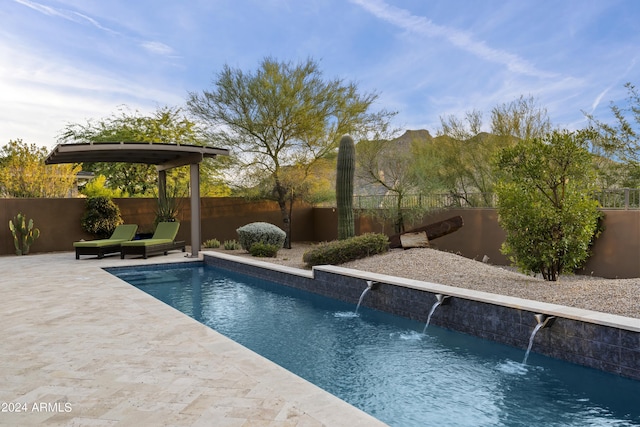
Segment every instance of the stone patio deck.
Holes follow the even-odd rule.
[[[0,257],[1,324],[0,335],[0,426],[54,425],[67,426],[347,426],[384,426],[381,422],[104,271],[104,267],[193,261],[180,252],[143,259],[120,260],[119,256],[76,260],[73,252],[37,255]]]

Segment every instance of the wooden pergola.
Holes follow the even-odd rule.
[[[58,144],[51,152],[45,160],[45,164],[109,162],[138,163],[142,164],[155,165],[158,172],[158,192],[161,199],[166,198],[166,171],[173,168],[186,165],[190,165],[190,196],[191,218],[191,256],[197,258],[201,242],[200,181],[199,165],[206,158],[214,158],[219,155],[229,155],[229,150],[202,146],[161,143],[119,142],[97,142],[94,143]]]

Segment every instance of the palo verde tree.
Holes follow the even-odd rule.
[[[11,141],[0,149],[0,196],[5,197],[28,198],[65,197],[75,188],[76,176],[81,169],[80,165],[45,165],[45,160],[49,151],[44,147],[39,147],[34,144],[26,144],[21,139]]]
[[[546,280],[555,281],[563,271],[572,271],[582,265],[589,255],[589,247],[598,230],[598,204],[593,198],[593,191],[595,172],[587,146],[593,134],[587,131],[572,132],[564,131],[554,131],[541,138],[521,140],[515,146],[502,150],[496,164],[500,178],[497,184],[499,222],[507,234],[502,250],[524,273],[541,273]]]
[[[121,107],[118,113],[96,120],[90,120],[85,124],[68,124],[59,137],[59,142],[144,142],[201,145],[209,145],[204,133],[195,122],[187,118],[182,109],[178,107],[161,107],[151,114],[147,115]],[[94,172],[96,176],[102,175],[106,178],[105,187],[133,196],[152,196],[157,188],[157,173],[154,166],[141,164],[119,163],[84,163],[84,170]],[[217,160],[207,159],[201,163],[201,194],[213,195],[221,185],[221,180],[217,173]],[[184,195],[187,193],[188,179],[188,167],[171,169],[167,174],[167,183],[172,193]]]
[[[430,144],[414,145],[417,161],[416,173],[422,177],[422,187],[436,183],[443,187],[456,203],[475,206],[478,202],[474,200],[473,196],[480,194],[485,205],[490,202],[493,183],[493,177],[491,167],[491,159],[502,145],[503,139],[482,131],[482,113],[475,110],[466,113],[464,119],[451,116],[440,119],[442,128],[438,131],[438,135]]]
[[[340,136],[348,133],[354,136],[370,134],[386,129],[392,113],[384,111],[374,113],[370,112],[371,106],[378,96],[374,93],[362,94],[355,83],[346,83],[339,79],[325,80],[316,62],[310,59],[300,63],[281,62],[271,58],[264,58],[257,70],[248,72],[225,65],[214,81],[214,88],[200,93],[190,93],[187,104],[191,112],[209,125],[216,145],[231,149],[236,157],[238,174],[257,177],[270,182],[270,193],[279,205],[286,234],[285,248],[291,248],[291,204],[294,200],[295,189],[287,185],[284,178],[290,169],[302,171],[298,185],[311,178],[309,172],[315,163],[335,151]]]
[[[546,109],[538,105],[534,97],[521,97],[510,102],[497,105],[491,110],[488,132],[484,130],[483,113],[477,110],[468,111],[463,118],[454,116],[440,117],[441,128],[438,132],[438,136],[428,143],[414,144],[414,154],[416,161],[416,171],[422,183],[421,187],[440,187],[460,203],[473,206],[480,204],[490,206],[494,183],[496,178],[492,167],[492,163],[497,153],[504,148],[512,146],[518,141],[543,136],[551,130],[551,124]],[[478,199],[471,196],[478,193],[482,197]]]

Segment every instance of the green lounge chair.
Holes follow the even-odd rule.
[[[131,241],[135,236],[138,226],[134,224],[118,225],[111,236],[107,239],[101,239],[95,240],[74,242],[73,245],[75,247],[76,259],[79,259],[81,255],[96,255],[99,259],[104,257],[105,254],[116,253],[121,251],[121,243]]]
[[[175,241],[179,228],[180,222],[160,222],[157,227],[151,239],[144,239],[125,242],[121,244],[121,258],[124,259],[126,255],[142,255],[145,259],[150,255],[160,253],[167,255],[168,251],[172,250],[181,249],[184,253],[185,249],[185,241]]]

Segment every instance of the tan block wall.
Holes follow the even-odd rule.
[[[640,278],[640,210],[610,210],[605,210],[605,230],[594,245],[591,256],[580,273],[609,278]],[[463,218],[464,226],[457,231],[433,241],[432,246],[439,249],[459,254],[471,259],[482,260],[485,255],[489,257],[489,262],[495,265],[510,265],[508,260],[499,250],[505,238],[505,231],[499,226],[496,209],[479,208],[477,209],[454,209],[436,212],[425,216],[421,221],[417,221],[413,226],[435,222],[459,215]],[[332,208],[315,208],[314,213],[314,228],[317,241],[328,241],[337,238],[337,212]],[[382,232],[393,235],[393,224],[387,224],[383,227],[380,223],[368,217],[357,216],[355,226],[357,235],[367,232]]]
[[[41,236],[30,249],[34,253],[40,253],[62,251],[71,251],[73,242],[94,237],[81,229],[80,221],[85,209],[85,199],[73,198],[59,199],[0,199],[0,228],[0,255],[14,254],[13,238],[8,227],[9,220],[19,212],[34,220],[35,227],[40,228]],[[201,213],[202,241],[213,238],[223,241],[237,238],[236,228],[251,222],[264,221],[282,227],[282,217],[277,203],[268,201],[249,201],[239,198],[201,198]],[[156,198],[123,198],[114,200],[120,209],[124,223],[138,224],[140,232],[153,232],[153,223],[155,218]],[[294,241],[314,241],[313,207],[300,205],[294,210],[292,222],[292,237]],[[181,225],[177,238],[190,244],[190,206],[189,199],[183,199],[180,203],[180,213],[179,218]]]
[[[41,230],[41,236],[32,247],[32,253],[71,251],[73,241],[94,238],[81,230],[80,222],[85,206],[85,199],[0,199],[0,255],[14,255],[13,239],[8,227],[9,220],[19,211],[34,219],[35,226]],[[594,245],[593,254],[584,267],[583,273],[602,277],[619,278],[640,277],[640,210],[605,210],[605,230]],[[492,264],[507,265],[509,260],[499,252],[506,233],[498,226],[496,209],[455,209],[429,214],[413,225],[432,223],[457,215],[463,216],[464,225],[460,230],[431,242],[434,247],[462,255],[468,258],[480,260],[486,255]],[[250,222],[263,221],[282,227],[281,215],[277,203],[268,201],[249,201],[239,198],[201,198],[202,241],[213,238],[223,241],[238,238],[235,229]],[[329,241],[337,238],[337,213],[335,208],[314,208],[310,206],[298,205],[294,210],[292,224],[292,241]],[[155,199],[128,198],[113,200],[119,206],[125,223],[138,223],[140,232],[152,232],[156,203]],[[375,232],[394,233],[391,224],[383,225],[368,217],[356,215],[356,233]],[[180,218],[181,226],[178,238],[190,244],[190,206],[188,198],[181,202]]]

